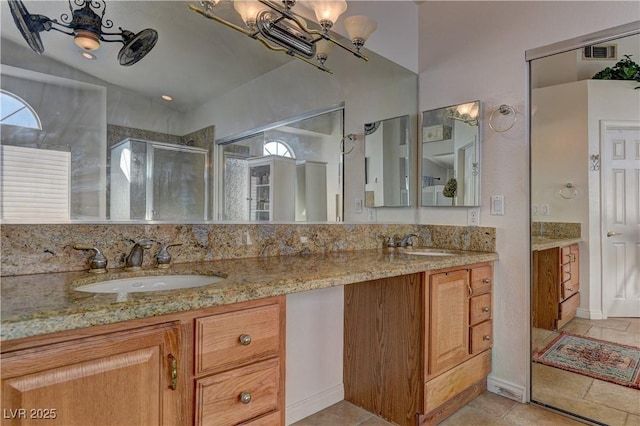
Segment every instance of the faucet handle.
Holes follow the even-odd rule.
[[[385,238],[385,246],[391,248],[396,247],[395,236],[390,236]]]
[[[165,243],[167,244],[162,244],[161,248],[158,252],[155,257],[157,264],[157,268],[168,268],[171,260],[171,256],[167,249],[170,247],[177,246],[181,246],[183,243]]]
[[[105,273],[108,261],[107,259],[99,248],[90,245],[78,244],[74,244],[73,248],[77,250],[91,250],[94,252],[89,262],[89,272],[98,273]]]

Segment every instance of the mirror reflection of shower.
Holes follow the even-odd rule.
[[[182,219],[193,220],[207,220],[209,215],[208,206],[208,151],[202,148],[140,140],[128,138],[112,147],[110,151],[111,164],[110,171],[110,220],[158,220],[162,221]]]

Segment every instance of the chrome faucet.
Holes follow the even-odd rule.
[[[89,250],[94,251],[89,261],[89,272],[96,273],[105,273],[108,261],[106,257],[99,248],[90,245],[78,244],[74,244],[73,248],[77,250]]]
[[[183,245],[180,243],[171,243],[169,244],[162,244],[161,248],[155,257],[157,265],[156,264],[157,268],[170,268],[171,256],[167,249],[170,247]]]
[[[148,239],[142,239],[137,242],[130,240],[135,243],[129,254],[125,260],[125,269],[130,270],[136,270],[141,268],[143,260],[144,249],[150,249],[154,240]]]
[[[418,237],[418,235],[414,233],[408,233],[397,243],[397,247],[409,247],[413,246],[413,243],[411,239],[413,237]]]

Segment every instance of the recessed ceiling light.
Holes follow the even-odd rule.
[[[168,95],[161,95],[162,99],[168,102],[171,102],[173,100],[172,96]]]
[[[96,55],[93,54],[93,53],[83,50],[80,51],[80,52],[82,56],[86,59],[93,60],[97,59]]]

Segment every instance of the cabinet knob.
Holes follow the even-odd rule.
[[[243,404],[247,404],[251,402],[252,398],[252,397],[251,393],[247,392],[241,392],[239,399]]]
[[[491,340],[491,336],[489,335],[484,335],[483,338],[484,341],[488,341]]]
[[[251,343],[252,339],[250,335],[246,334],[242,334],[239,338],[239,341],[241,345],[247,346]]]
[[[488,312],[490,311],[490,307],[488,306],[486,306],[482,308],[483,313],[484,312]]]
[[[490,278],[484,278],[483,281],[483,283],[488,284],[492,281],[491,280]]]

